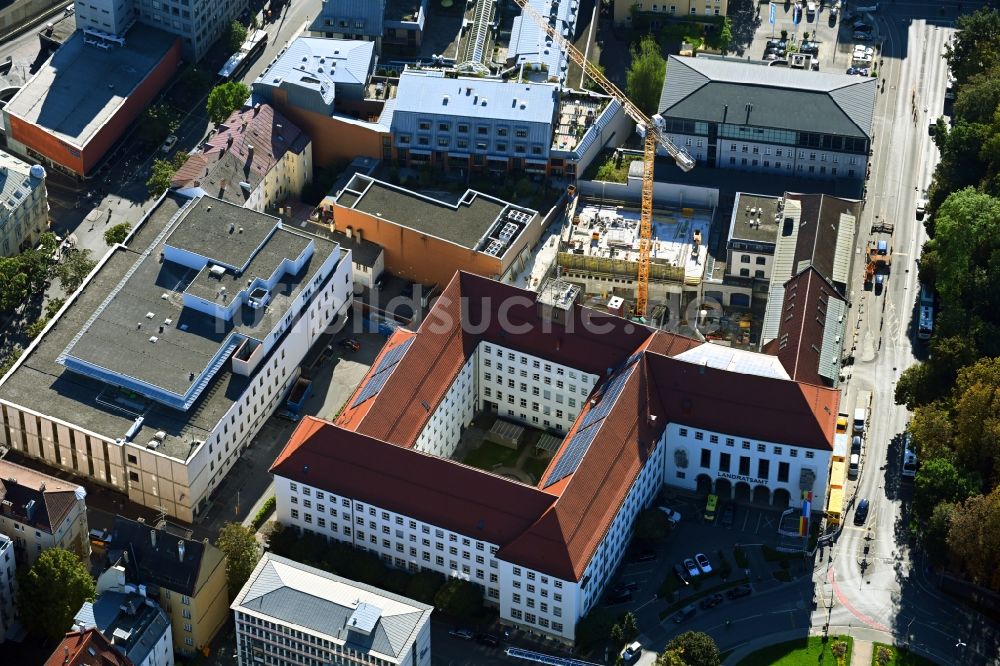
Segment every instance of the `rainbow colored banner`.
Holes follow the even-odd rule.
[[[809,519],[811,511],[811,504],[813,499],[813,495],[812,491],[803,491],[802,496],[802,515],[800,516],[799,529],[799,535],[804,537],[808,535],[809,529]]]

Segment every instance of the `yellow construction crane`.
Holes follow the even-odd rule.
[[[668,139],[657,124],[641,110],[567,39],[526,0],[513,0],[525,13],[532,18],[551,40],[560,46],[575,63],[607,94],[618,101],[631,119],[636,123],[640,134],[644,136],[644,151],[639,249],[638,284],[635,310],[634,315],[644,318],[648,305],[648,289],[652,226],[654,162],[657,144],[662,146],[682,170],[690,171],[696,164],[689,154]]]

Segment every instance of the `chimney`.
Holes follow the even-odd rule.
[[[177,548],[178,552],[179,562],[183,562],[184,558],[185,546],[183,540],[179,539]]]
[[[248,150],[248,159],[252,159],[253,157],[254,151],[254,147],[252,144],[248,144],[247,148]]]
[[[154,529],[150,531],[150,538],[152,547],[155,549],[156,547],[157,531]]]

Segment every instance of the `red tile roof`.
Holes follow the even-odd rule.
[[[242,205],[247,199],[238,182],[245,181],[255,188],[288,151],[300,153],[310,141],[299,128],[268,104],[262,104],[257,107],[234,111],[220,126],[217,134],[203,144],[200,152],[190,156],[173,177],[171,186],[177,188],[200,186],[214,196]]]
[[[45,662],[44,666],[133,666],[133,662],[116,650],[96,628],[91,628],[83,631],[73,631],[68,633]]]
[[[461,272],[451,282],[416,333],[398,331],[386,346],[395,347],[411,336],[412,343],[379,393],[354,408],[352,399],[335,425],[309,419],[300,425],[273,466],[273,473],[410,515],[499,545],[500,557],[567,580],[579,580],[668,422],[829,451],[840,394],[833,389],[696,365],[670,357],[704,343],[658,331],[575,306],[568,327],[542,322],[535,310],[533,293]],[[574,473],[550,484],[548,471],[536,489],[458,463],[408,450],[479,342],[491,342],[606,377],[632,354],[641,353],[604,421],[591,427],[600,428]],[[501,328],[498,313],[506,316],[506,334]],[[548,470],[566,453],[563,446]]]

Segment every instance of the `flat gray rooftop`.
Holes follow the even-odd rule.
[[[158,452],[184,461],[193,451],[192,440],[203,441],[230,407],[239,399],[251,379],[232,372],[229,362],[222,367],[189,410],[174,409],[67,369],[56,360],[137,262],[142,252],[151,246],[189,199],[170,193],[152,210],[127,247],[115,250],[11,376],[0,387],[0,399],[64,418],[87,430],[112,438],[123,436],[139,413],[145,417],[142,430],[136,434],[135,441],[148,441],[160,429],[168,435]],[[180,373],[205,354],[218,349],[218,341],[232,329],[216,330],[214,319],[185,310],[182,317],[180,294],[186,281],[194,278],[196,273],[168,262],[160,265],[157,252],[139,264],[125,288],[107,306],[121,322],[116,326],[111,320],[99,326],[90,346],[109,363],[130,364],[131,375],[159,372],[188,379]],[[271,313],[258,320],[244,318],[232,323],[233,327],[259,330],[275,323],[267,320],[280,316],[335,247],[333,242],[316,238],[316,253],[301,274],[288,282],[279,293],[272,293]],[[173,319],[171,329],[154,345],[147,341],[167,316]],[[160,297],[172,288],[177,288],[166,301]],[[150,310],[157,315],[150,321],[144,317]],[[139,321],[143,322],[142,334],[134,329]],[[179,328],[181,323],[189,324],[186,332]]]
[[[81,149],[119,110],[126,99],[164,57],[178,38],[166,32],[137,23],[126,35],[125,47],[105,50],[85,44],[83,32],[77,32],[65,42],[31,80],[13,97],[5,108],[5,112],[44,129]]]
[[[337,203],[421,232],[449,241],[466,248],[474,248],[505,209],[507,204],[472,190],[465,191],[457,205],[431,199],[358,174],[340,196]]]
[[[775,218],[781,197],[777,197],[740,193],[738,199],[735,203],[733,227],[730,231],[730,240],[746,240],[767,243],[776,243],[779,225]]]
[[[256,251],[272,232],[279,220],[263,214],[249,212],[238,204],[220,204],[215,198],[202,197],[194,202],[185,215],[184,222],[167,237],[166,244],[180,249],[184,249],[240,269],[244,267]]]

